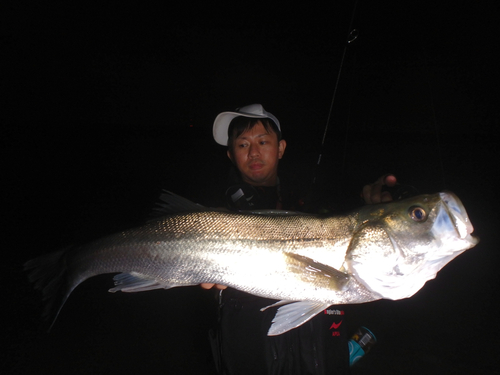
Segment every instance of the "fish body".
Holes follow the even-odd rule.
[[[186,200],[189,211],[167,215],[151,221],[140,227],[114,234],[81,246],[36,258],[26,263],[25,268],[31,270],[30,279],[43,294],[47,301],[46,316],[53,323],[65,301],[76,286],[92,276],[107,273],[121,273],[114,277],[115,285],[110,291],[136,292],[155,289],[211,283],[226,285],[259,296],[282,301],[269,332],[270,336],[283,333],[303,323],[329,306],[335,304],[363,303],[383,298],[395,300],[412,296],[445,265],[456,256],[479,242],[471,234],[473,229],[463,205],[452,192],[429,194],[386,204],[365,206],[346,215],[334,216],[320,216],[281,212],[251,213],[226,212],[192,208]],[[170,200],[182,203],[182,198],[172,195]]]

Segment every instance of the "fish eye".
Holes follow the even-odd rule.
[[[422,222],[426,220],[427,219],[427,215],[425,210],[422,207],[418,206],[413,206],[409,208],[408,212],[411,219],[417,222]]]

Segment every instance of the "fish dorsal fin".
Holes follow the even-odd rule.
[[[351,277],[347,274],[329,266],[318,262],[305,256],[289,252],[284,254],[289,258],[287,263],[289,270],[306,278],[309,283],[313,279],[313,283],[316,283],[322,286],[322,287],[338,291],[342,290]]]
[[[329,307],[329,304],[306,301],[292,303],[282,306],[278,309],[268,332],[268,336],[273,336],[282,334],[303,324],[308,321],[321,312]]]
[[[218,208],[209,208],[189,200],[167,190],[162,190],[159,200],[153,209],[151,216],[154,219],[162,216],[186,212],[217,211],[224,211],[224,209]],[[255,210],[239,211],[240,213],[249,214],[275,216],[285,216],[304,215],[304,213],[293,211],[270,209],[265,209],[263,210]]]
[[[264,209],[260,210],[248,210],[240,211],[238,212],[249,214],[261,215],[276,216],[291,216],[304,215],[308,215],[306,214],[301,212],[284,210],[270,209]]]
[[[173,214],[184,212],[192,212],[207,211],[208,208],[175,194],[164,189],[159,197],[159,202],[156,203],[156,206],[153,210],[152,217],[156,217]]]

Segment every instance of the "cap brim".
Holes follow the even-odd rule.
[[[279,122],[275,116],[269,113],[265,115],[254,114],[239,112],[232,112],[230,111],[221,113],[217,116],[214,122],[213,131],[213,136],[216,142],[221,145],[227,146],[228,136],[228,128],[231,122],[234,118],[239,116],[251,118],[268,118],[272,120],[276,125],[280,131],[281,131]]]
[[[219,114],[216,118],[214,122],[213,131],[213,136],[216,142],[221,145],[227,146],[228,136],[228,128],[232,120],[236,117],[240,116],[252,118],[271,118],[265,115],[260,115],[250,114],[238,112],[224,112]]]

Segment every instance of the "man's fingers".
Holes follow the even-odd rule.
[[[389,192],[385,191],[381,193],[380,198],[380,202],[389,202],[393,200],[392,196]]]
[[[214,285],[217,289],[222,290],[227,288],[228,287],[223,285],[211,283],[203,283],[199,285],[205,289],[210,289],[214,287]]]
[[[374,183],[364,186],[362,192],[362,197],[367,204],[374,204],[382,202],[388,202],[392,201],[392,197],[390,193],[382,190],[383,186],[392,187],[396,185],[397,181],[396,177],[391,174],[387,174],[382,176]]]
[[[393,175],[389,174],[389,175],[384,176],[384,184],[388,186],[388,187],[392,187],[396,185],[397,181],[396,177]]]
[[[363,188],[362,196],[365,201],[365,203],[370,204],[374,203],[372,200],[373,191],[375,184],[368,184],[370,185],[365,185]]]

